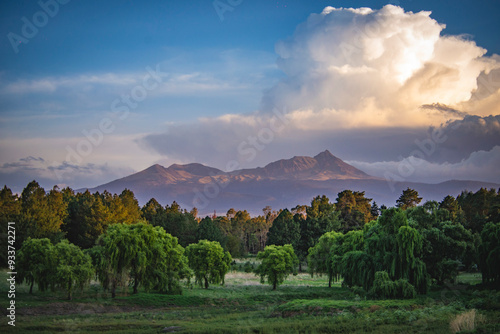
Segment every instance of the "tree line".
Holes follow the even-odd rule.
[[[317,196],[307,205],[276,211],[267,206],[261,215],[252,218],[247,211],[230,209],[224,216],[198,218],[196,207],[189,212],[174,202],[164,207],[153,198],[141,208],[132,191],[124,190],[121,194],[76,192],[68,188],[60,190],[56,187],[47,192],[33,180],[18,196],[5,186],[0,192],[0,216],[2,243],[7,244],[7,221],[16,221],[16,248],[21,250],[18,258],[21,264],[29,262],[25,258],[37,259],[38,270],[25,269],[20,278],[32,285],[36,282],[41,290],[58,286],[66,288],[69,298],[75,286],[82,286],[93,272],[114,297],[117,286],[132,284],[134,293],[141,286],[145,289],[168,293],[180,292],[179,281],[195,276],[195,283],[205,286],[222,283],[232,258],[251,253],[257,254],[263,262],[255,272],[276,288],[288,274],[293,273],[307,263],[310,274],[328,274],[330,284],[341,277],[346,286],[358,286],[375,296],[411,296],[417,293],[425,293],[431,283],[441,284],[448,280],[453,281],[459,270],[481,270],[485,283],[500,284],[500,272],[496,264],[500,259],[500,191],[481,189],[475,193],[464,191],[458,197],[447,196],[440,202],[428,201],[420,205],[422,199],[414,189],[403,190],[395,208],[380,207],[362,192],[347,190],[340,192],[333,203],[325,196]],[[7,266],[6,257],[2,254],[2,265]],[[287,269],[277,273],[275,267]]]

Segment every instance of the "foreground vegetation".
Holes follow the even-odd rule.
[[[141,291],[133,295],[133,287],[119,290],[115,300],[97,284],[92,284],[83,291],[75,291],[73,301],[65,301],[65,290],[29,293],[29,285],[18,285],[16,293],[16,328],[2,324],[2,332],[22,333],[26,332],[53,333],[65,331],[83,333],[154,333],[171,332],[194,333],[407,333],[453,333],[468,328],[477,333],[495,333],[500,331],[500,293],[484,290],[475,285],[481,281],[480,274],[465,274],[458,277],[458,282],[467,282],[432,290],[425,296],[418,296],[412,299],[370,300],[363,295],[343,287],[338,282],[327,288],[327,277],[313,277],[304,273],[289,277],[278,290],[273,291],[271,287],[259,284],[260,279],[255,274],[238,271],[232,271],[226,275],[225,286],[212,285],[207,289],[194,285],[184,289],[182,295],[166,295]],[[6,284],[6,272],[2,270],[0,280],[0,294],[5,295],[8,288]]]
[[[476,193],[464,192],[456,198],[447,195],[442,202],[429,201],[419,205],[422,199],[415,190],[409,188],[402,193],[395,208],[379,207],[364,196],[364,192],[342,191],[333,204],[326,196],[315,196],[310,205],[275,211],[266,206],[263,216],[251,218],[246,211],[229,210],[226,216],[198,218],[195,208],[190,213],[175,204],[163,207],[153,199],[141,209],[131,190],[118,195],[91,193],[76,194],[70,189],[54,189],[47,193],[33,180],[18,197],[6,187],[0,191],[0,243],[10,250],[0,257],[0,263],[16,273],[16,297],[4,285],[1,292],[9,298],[3,309],[15,300],[17,325],[6,330],[52,332],[62,331],[135,333],[148,332],[226,333],[247,332],[267,333],[366,332],[378,333],[405,332],[475,332],[482,333],[499,332],[500,276],[500,191],[482,189]],[[12,325],[13,310],[8,310]],[[267,282],[271,287],[258,285]]]

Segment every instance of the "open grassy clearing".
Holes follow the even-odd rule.
[[[272,291],[270,286],[260,284],[259,278],[250,273],[230,272],[226,277],[226,286],[212,286],[207,290],[196,286],[184,289],[182,295],[165,295],[141,292],[135,296],[130,293],[129,289],[121,290],[114,301],[97,286],[93,284],[83,292],[75,292],[74,301],[64,301],[65,293],[61,291],[40,293],[36,288],[33,295],[28,294],[29,289],[26,285],[16,286],[16,328],[7,325],[4,314],[0,331],[16,333],[34,332],[41,333],[73,332],[82,333],[160,333],[165,332],[200,333],[403,333],[452,333],[450,323],[464,321],[467,310],[475,309],[473,324],[477,333],[491,333],[500,332],[500,292],[481,291],[473,286],[458,285],[434,289],[427,295],[408,300],[368,300],[337,284],[328,289],[326,276],[312,278],[307,274],[292,276],[276,291]],[[7,304],[6,271],[1,271],[0,289],[3,311]],[[459,281],[474,281],[477,277],[466,274],[460,276]]]

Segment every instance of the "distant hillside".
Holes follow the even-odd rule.
[[[308,204],[314,196],[326,194],[333,202],[342,190],[348,189],[366,192],[366,196],[373,199],[380,205],[393,206],[402,191],[408,187],[416,189],[426,200],[441,200],[447,195],[457,196],[463,190],[476,191],[480,188],[500,188],[499,184],[474,181],[461,181],[453,180],[437,184],[429,184],[409,182],[399,182],[392,184],[394,192],[386,180],[371,176],[337,158],[328,151],[324,151],[314,157],[298,156],[273,162],[263,167],[239,170],[227,173],[218,169],[195,163],[183,165],[174,164],[167,168],[159,165],[154,165],[142,171],[91,189],[92,192],[106,190],[113,193],[119,193],[125,189],[132,190],[141,204],[145,204],[149,199],[154,198],[164,205],[176,201],[183,207],[189,209],[196,206],[201,214],[210,214],[215,210],[220,213],[226,212],[229,208],[244,209],[255,215],[260,214],[262,209],[268,205],[276,209],[295,206],[299,204]]]

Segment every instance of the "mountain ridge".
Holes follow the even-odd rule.
[[[303,156],[295,156],[289,159],[282,159],[269,163],[263,167],[243,169],[228,172],[198,163],[180,164],[173,164],[167,167],[156,164],[138,172],[93,188],[87,189],[93,192],[106,190],[113,193],[119,193],[125,189],[132,190],[142,205],[153,198],[165,205],[176,201],[185,208],[197,207],[202,214],[211,213],[215,210],[224,212],[230,208],[245,209],[253,214],[259,214],[262,208],[268,205],[278,209],[308,203],[317,195],[326,195],[334,202],[338,193],[346,189],[357,191],[365,191],[367,197],[372,198],[379,204],[394,205],[401,192],[408,187],[415,189],[427,200],[441,200],[447,195],[457,196],[463,190],[475,191],[481,187],[498,188],[500,185],[486,182],[451,180],[437,184],[430,184],[414,182],[389,182],[384,179],[372,176],[352,166],[325,150],[313,157]]]

